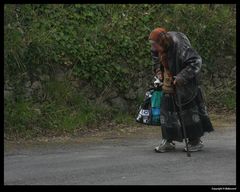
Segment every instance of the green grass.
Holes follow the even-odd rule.
[[[230,92],[222,96],[221,101],[228,109],[232,110],[236,109],[236,93],[234,92]]]
[[[4,111],[5,115],[4,121],[5,125],[5,134],[10,138],[25,138],[23,139],[33,138],[39,136],[47,136],[67,134],[74,134],[77,132],[86,131],[94,127],[98,127],[102,123],[113,121],[117,124],[126,124],[130,125],[133,121],[133,117],[125,113],[119,112],[113,109],[109,108],[93,103],[88,102],[82,95],[78,95],[78,97],[73,99],[72,102],[75,101],[72,105],[67,105],[66,102],[60,104],[58,101],[44,102],[40,105],[31,101],[22,100],[16,103],[5,101],[5,107]]]
[[[98,126],[106,121],[110,121],[113,119],[118,123],[122,123],[126,121],[132,121],[124,114],[122,115],[115,109],[104,106],[100,104],[96,104],[95,101],[90,101],[80,92],[71,87],[68,82],[54,82],[54,81],[46,84],[44,88],[47,95],[48,99],[40,104],[38,101],[20,99],[14,102],[10,100],[4,100],[4,129],[5,135],[10,138],[30,138],[40,136],[51,135],[72,134],[78,131],[87,130]]]
[[[12,134],[18,136],[22,136],[22,133],[27,132],[35,132],[35,126],[38,121],[39,117],[39,113],[35,110],[33,103],[30,101],[25,101],[21,100],[15,103],[14,103],[10,101],[5,101],[4,104],[4,125],[5,133],[8,134]]]
[[[120,112],[118,113],[114,116],[113,121],[118,124],[124,124],[133,125],[131,124],[135,123],[134,118],[133,116],[127,113],[122,113]]]

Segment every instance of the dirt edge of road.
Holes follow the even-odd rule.
[[[94,132],[79,136],[71,136],[49,137],[41,137],[35,138],[31,140],[26,140],[22,139],[15,141],[4,140],[4,153],[19,148],[26,148],[39,146],[50,145],[67,144],[76,143],[74,144],[89,143],[102,142],[106,140],[111,140],[125,138],[144,138],[161,137],[161,132],[160,127],[156,126],[152,126],[144,125],[137,123],[130,126],[128,125],[119,125],[114,127],[110,130]],[[210,118],[214,128],[221,132],[226,130],[229,126],[230,127],[236,126],[236,114],[210,114]]]

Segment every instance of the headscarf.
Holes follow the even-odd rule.
[[[169,45],[166,45],[166,42],[170,41],[166,38],[168,38],[166,35],[167,32],[166,29],[158,27],[159,28],[156,28],[150,33],[149,38],[150,41],[153,41],[159,44],[164,48],[166,49],[164,51],[159,53],[160,57],[160,60],[164,67],[168,69],[167,52],[166,47]]]
[[[158,27],[160,28],[156,28],[150,33],[149,38],[149,40],[156,41],[154,42],[159,42],[160,38],[160,34],[162,33],[166,33],[167,32],[166,29],[162,28]]]

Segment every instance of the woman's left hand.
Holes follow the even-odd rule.
[[[176,85],[177,82],[176,79],[173,81],[173,85]]]
[[[184,81],[180,78],[176,76],[175,77],[175,78],[173,82],[173,85],[177,85],[182,86],[184,83]]]

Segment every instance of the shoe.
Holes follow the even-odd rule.
[[[166,141],[168,140],[163,139],[160,145],[158,146],[154,149],[156,151],[154,152],[162,153],[171,151],[175,150],[175,144],[172,142]]]
[[[188,148],[190,152],[194,152],[201,151],[202,150],[204,146],[202,141],[199,141],[198,143],[194,145],[190,143],[188,144]],[[187,152],[187,148],[185,146],[184,151]]]

